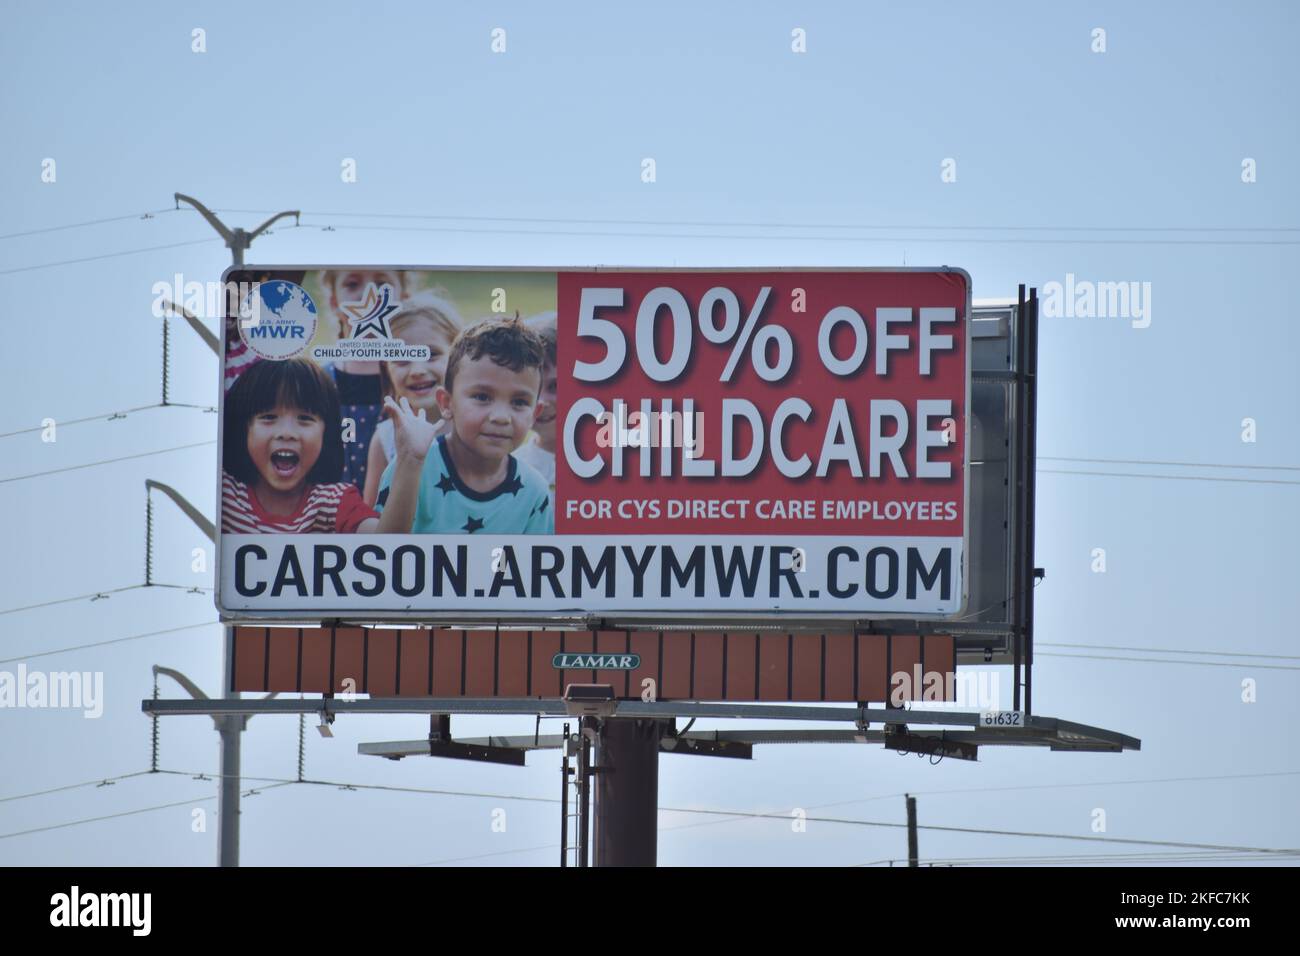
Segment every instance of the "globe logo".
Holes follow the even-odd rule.
[[[317,309],[312,299],[300,285],[284,280],[270,280],[256,284],[241,303],[238,326],[240,337],[250,350],[265,359],[282,360],[296,357],[306,351],[315,333],[317,324]]]

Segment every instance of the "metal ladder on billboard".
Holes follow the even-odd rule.
[[[591,742],[585,731],[585,720],[579,723],[579,733],[573,734],[569,723],[564,723],[561,747],[562,794],[561,799],[561,842],[560,867],[588,867],[589,863],[590,807],[590,779],[594,769],[591,765]],[[571,797],[574,811],[569,810]],[[570,836],[570,824],[572,820],[572,840]],[[570,852],[574,858],[570,863]]]

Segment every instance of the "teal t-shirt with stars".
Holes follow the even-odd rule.
[[[548,482],[535,469],[509,454],[506,478],[495,488],[484,493],[468,488],[459,476],[446,445],[446,437],[441,435],[425,460],[421,475],[419,493],[412,533],[460,534],[482,532],[504,534],[554,534],[554,515],[550,503]],[[386,505],[396,461],[395,457],[388,465],[381,478],[375,509],[381,513]]]

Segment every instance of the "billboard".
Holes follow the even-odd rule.
[[[630,622],[945,620],[962,613],[967,589],[971,293],[969,275],[956,269],[832,270],[471,269],[357,266],[230,269],[224,280],[244,292],[224,322],[218,607],[227,619],[535,623]]]

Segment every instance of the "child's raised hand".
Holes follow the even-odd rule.
[[[385,407],[389,410],[394,426],[395,445],[398,458],[410,458],[423,461],[435,439],[446,428],[443,419],[432,422],[427,420],[424,409],[413,410],[407,398],[402,397],[399,403],[390,396],[385,396]]]

